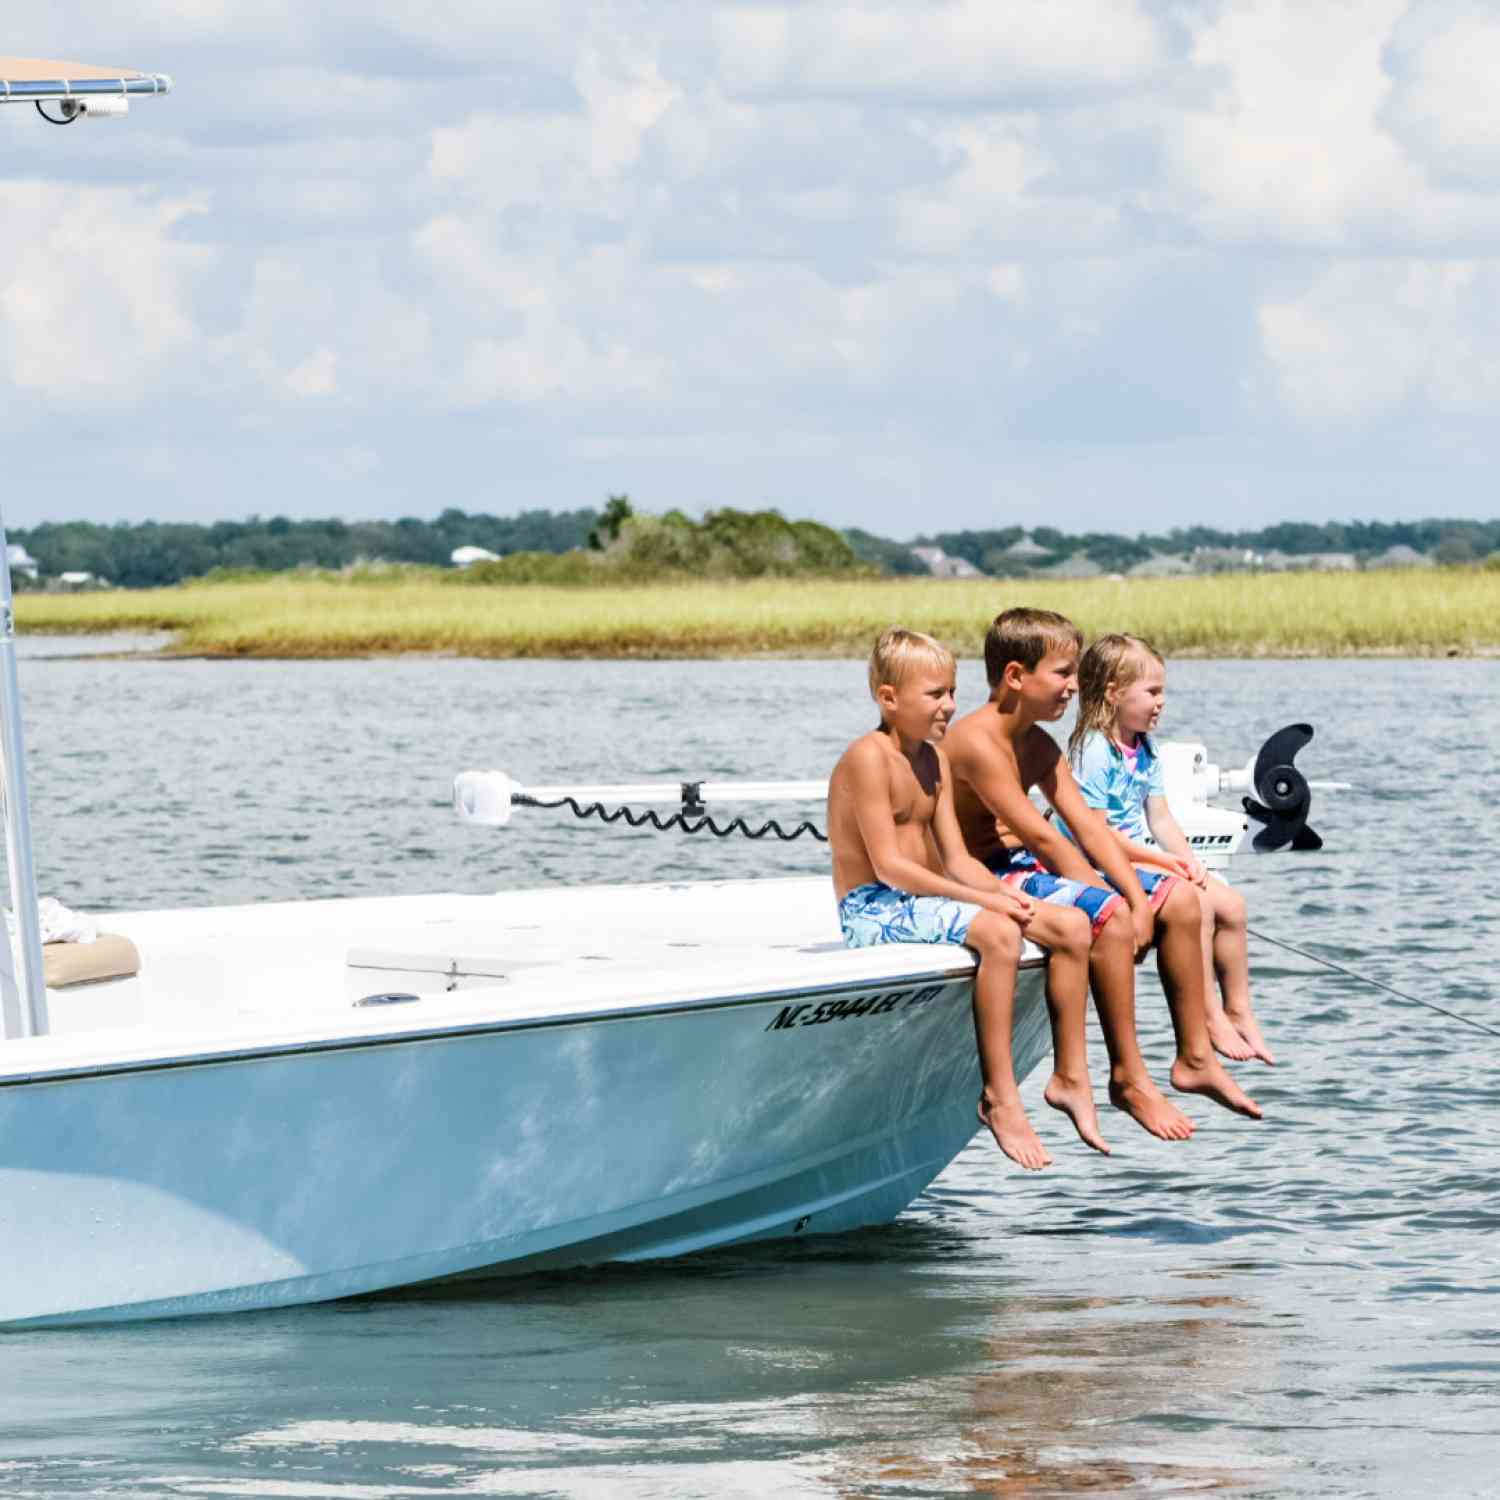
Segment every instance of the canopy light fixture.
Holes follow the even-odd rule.
[[[172,79],[166,75],[107,69],[90,65],[48,60],[0,57],[0,102],[31,102],[47,122],[63,126],[84,117],[99,118],[120,116],[128,113],[131,96],[166,94],[172,88]]]

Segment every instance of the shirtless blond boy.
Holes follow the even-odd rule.
[[[1061,718],[1077,691],[1082,635],[1068,619],[1051,611],[1012,608],[996,618],[985,639],[985,662],[991,693],[988,702],[956,723],[948,737],[956,817],[968,851],[1002,882],[1033,897],[1038,912],[1060,908],[1085,914],[1092,932],[1087,964],[1111,1064],[1109,1096],[1113,1104],[1161,1139],[1187,1139],[1195,1127],[1153,1083],[1140,1051],[1135,1024],[1134,960],[1154,944],[1178,1044],[1170,1082],[1180,1092],[1199,1093],[1254,1119],[1262,1112],[1223,1069],[1210,1045],[1202,986],[1201,913],[1193,889],[1170,876],[1146,876],[1149,892],[1100,814],[1085,803],[1058,744],[1039,725]],[[1079,840],[1073,843],[1033,805],[1028,794],[1035,785]]]
[[[973,1005],[982,1083],[977,1113],[1003,1152],[1028,1170],[1038,1170],[1052,1161],[1021,1106],[1011,1047],[1015,984],[1023,931],[1045,945],[1059,940],[1073,915],[1046,908],[1007,888],[967,851],[955,818],[948,763],[939,745],[955,712],[955,664],[951,653],[929,635],[891,627],[877,641],[869,663],[869,689],[880,710],[881,724],[848,747],[829,778],[828,823],[835,891],[845,943],[854,948],[889,942],[962,943],[979,954]],[[1043,1095],[1050,1105],[1068,1114],[1083,1141],[1107,1154],[1098,1127],[1085,1054],[1086,984],[1059,996],[1049,969],[1048,997],[1056,1067]]]

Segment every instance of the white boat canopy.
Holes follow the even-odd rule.
[[[119,96],[164,94],[171,90],[170,76],[63,61],[0,56],[0,102],[50,101],[115,95]]]

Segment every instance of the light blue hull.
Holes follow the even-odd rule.
[[[892,1220],[960,1151],[975,1131],[978,1084],[967,977],[864,983],[830,994],[738,998],[595,1019],[503,1021],[482,1029],[142,1067],[0,1086],[0,1322],[14,1326],[219,1313],[319,1301],[447,1278],[670,1256],[746,1240],[835,1232]],[[1048,1039],[1040,969],[1022,971],[1014,1035],[1022,1077],[1045,1055]]]

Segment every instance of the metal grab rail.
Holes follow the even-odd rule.
[[[142,75],[126,75],[115,78],[12,80],[0,78],[0,102],[26,102],[63,100],[69,98],[108,95],[160,95],[172,91],[172,81],[169,75],[160,74]]]
[[[47,1034],[48,1021],[20,706],[11,577],[4,523],[0,517],[0,759],[3,763],[4,815],[11,902],[16,918],[19,941],[20,995],[0,994],[0,1032],[6,1039]]]

